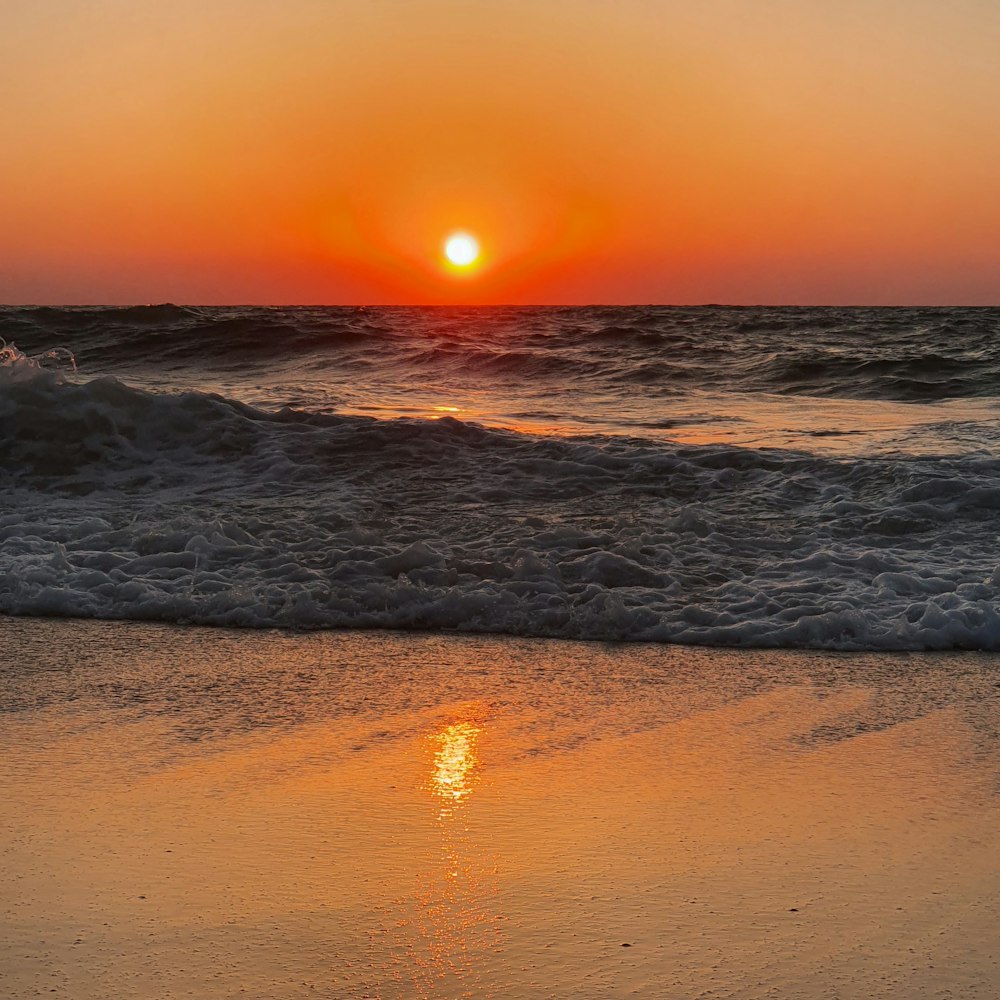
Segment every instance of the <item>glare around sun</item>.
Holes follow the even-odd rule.
[[[445,241],[444,252],[447,259],[454,265],[460,267],[466,267],[475,262],[479,255],[479,246],[477,240],[467,233],[457,232],[450,235]]]

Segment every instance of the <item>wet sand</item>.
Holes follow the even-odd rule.
[[[0,959],[4,996],[269,998],[430,997],[927,998],[1000,996],[1000,884],[995,839],[1000,823],[1000,658],[981,655],[871,655],[739,651],[392,633],[288,634],[157,627],[144,624],[0,619],[0,856],[3,866]]]

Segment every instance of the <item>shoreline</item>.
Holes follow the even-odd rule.
[[[26,622],[86,624],[157,629],[170,629],[228,633],[235,635],[265,635],[282,636],[290,640],[312,636],[340,635],[416,637],[427,636],[445,639],[472,639],[593,646],[625,650],[632,648],[671,649],[726,653],[810,655],[852,658],[861,657],[915,657],[980,656],[987,660],[997,657],[998,650],[978,647],[916,648],[852,648],[816,646],[749,645],[633,638],[611,638],[521,634],[503,631],[443,628],[435,626],[407,628],[369,625],[347,626],[336,625],[298,626],[244,624],[218,624],[193,621],[173,621],[156,618],[119,618],[56,614],[25,614],[0,612],[0,622]]]

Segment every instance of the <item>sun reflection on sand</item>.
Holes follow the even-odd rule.
[[[495,905],[500,890],[499,865],[467,805],[480,777],[479,739],[485,735],[481,723],[461,720],[444,725],[424,738],[430,771],[423,788],[436,808],[435,823],[440,837],[437,852],[416,870],[413,896],[400,901],[402,912],[395,925],[395,933],[408,942],[398,955],[396,973],[401,985],[408,982],[414,996],[496,995],[485,975],[485,967],[503,945],[502,918]]]
[[[434,770],[431,780],[432,791],[442,800],[440,817],[451,815],[453,808],[470,795],[473,790],[475,771],[479,763],[476,748],[481,729],[471,722],[458,722],[447,726],[431,738],[436,745],[434,756]]]

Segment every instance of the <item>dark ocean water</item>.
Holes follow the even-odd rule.
[[[0,308],[0,336],[10,345],[0,358],[0,612],[147,619],[249,626],[439,628],[561,637],[857,649],[1000,648],[1000,309],[680,308],[193,308],[164,305],[126,308]]]

